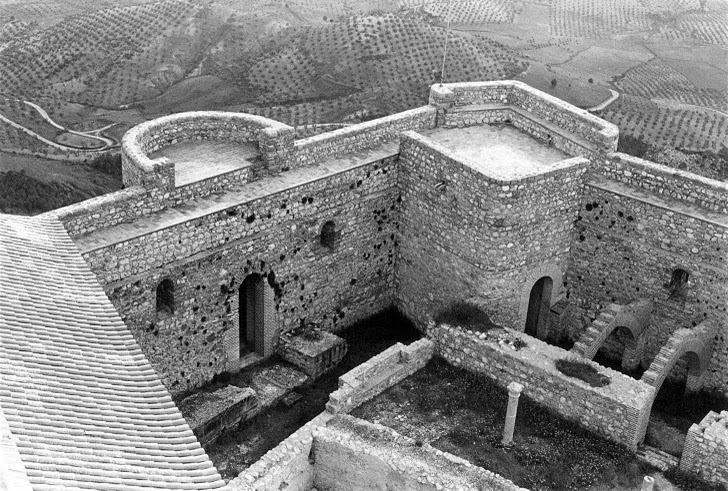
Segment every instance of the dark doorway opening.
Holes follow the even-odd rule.
[[[528,309],[525,329],[525,333],[538,338],[545,339],[547,334],[553,285],[553,280],[546,276],[539,279],[532,288],[530,293]]]
[[[262,343],[261,337],[264,320],[265,307],[264,300],[264,286],[263,277],[256,273],[247,276],[240,287],[239,308],[239,336],[240,356],[253,352],[258,352],[257,345]]]

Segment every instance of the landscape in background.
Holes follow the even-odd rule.
[[[224,110],[258,114],[292,125],[302,137],[427,104],[428,86],[440,81],[445,49],[444,82],[517,79],[615,123],[621,131],[620,151],[724,181],[728,180],[728,0],[542,0],[538,2],[507,0],[161,0],[0,0],[0,212],[34,214],[120,188],[119,143],[124,132],[137,123],[171,113],[195,110]]]

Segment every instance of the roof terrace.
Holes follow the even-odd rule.
[[[503,124],[487,124],[460,128],[449,128],[439,127],[418,133],[447,148],[451,154],[463,163],[486,175],[502,180],[512,180],[544,172],[556,167],[556,164],[570,158],[571,156],[511,126]]]

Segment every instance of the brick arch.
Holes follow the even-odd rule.
[[[610,334],[620,327],[626,328],[632,334],[632,339],[625,347],[622,362],[624,368],[630,370],[635,369],[640,364],[645,342],[644,332],[649,325],[653,304],[650,300],[641,299],[626,305],[610,304],[600,313],[575,344],[571,351],[592,360]]]
[[[686,392],[696,392],[701,388],[712,356],[715,334],[717,325],[707,320],[696,327],[691,329],[683,328],[678,329],[661,349],[640,380],[654,387],[656,395],[667,376],[679,359],[688,353],[688,378],[686,384]]]
[[[544,277],[550,277],[553,283],[553,291],[552,289],[550,304],[553,305],[561,299],[561,291],[563,283],[563,274],[561,268],[557,265],[553,263],[543,263],[525,273],[519,283],[521,286],[520,293],[517,330],[524,331],[527,318],[529,302],[531,291],[537,281]]]

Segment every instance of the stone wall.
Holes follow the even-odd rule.
[[[685,442],[685,446],[680,461],[679,468],[683,471],[695,473],[707,481],[718,482],[728,485],[728,411],[722,411],[719,415],[711,410],[699,424],[693,424],[689,430]]]
[[[429,105],[362,123],[346,127],[304,139],[295,142],[296,161],[295,165],[299,167],[313,164],[331,156],[354,153],[361,149],[374,147],[398,139],[401,133],[408,130],[433,128],[435,124],[436,110]]]
[[[289,160],[293,144],[294,129],[288,126],[270,119],[249,114],[208,111],[199,111],[174,114],[143,123],[134,127],[125,134],[122,140],[122,164],[124,184],[128,186],[141,185],[148,189],[159,184],[149,180],[148,175],[154,172],[157,165],[148,155],[168,146],[188,141],[212,140],[236,143],[257,142],[266,164],[275,164],[280,159]],[[174,187],[174,174],[172,171],[172,182],[163,185]]]
[[[519,81],[492,81],[490,82],[468,82],[433,85],[430,94],[430,103],[442,109],[452,107],[499,103],[519,107],[530,113],[583,139],[596,145],[600,152],[616,151],[619,129],[614,125],[566,102],[529,86]]]
[[[340,415],[314,430],[313,456],[315,460],[314,471],[314,487],[331,491],[369,491],[389,489],[398,489],[412,491],[475,491],[479,490],[514,491],[521,489],[508,480],[449,453],[440,451],[427,444],[417,445],[413,439],[399,434],[392,429],[345,415]]]
[[[567,277],[574,316],[571,321],[570,336],[575,340],[609,303],[626,304],[638,299],[653,300],[654,306],[650,323],[644,334],[646,343],[641,364],[646,367],[674,331],[681,327],[694,327],[709,317],[724,323],[728,298],[728,271],[725,266],[728,252],[728,224],[725,219],[711,217],[711,213],[669,195],[679,189],[677,184],[658,195],[596,176],[585,188],[571,250],[571,259]],[[705,383],[708,390],[725,392],[728,381],[728,338],[721,334],[716,339],[713,357]],[[677,292],[669,288],[673,271],[678,268],[689,272],[689,282]],[[697,195],[697,191],[683,196],[691,199]]]
[[[484,375],[503,387],[514,381],[524,385],[523,394],[569,419],[594,432],[634,450],[644,438],[655,391],[646,384],[615,371],[590,362],[599,372],[608,376],[612,382],[604,387],[595,388],[582,381],[562,374],[555,367],[555,360],[575,356],[560,348],[553,346],[521,333],[512,333],[525,341],[527,346],[518,350],[503,347],[483,334],[442,325],[431,330],[430,334],[435,342],[437,354],[455,366]]]
[[[511,181],[502,181],[486,176],[474,169],[457,161],[447,149],[414,132],[407,132],[401,139],[399,185],[402,195],[401,214],[398,239],[398,253],[395,271],[399,307],[422,328],[441,309],[456,300],[473,297],[482,298],[481,303],[496,322],[519,329],[525,326],[525,313],[521,303],[525,295],[527,301],[532,286],[541,276],[533,277],[536,272],[554,276],[553,305],[563,295],[560,274],[566,269],[572,233],[588,161],[582,157],[565,160],[548,172]]]
[[[422,339],[406,346],[397,343],[339,378],[339,388],[331,393],[326,408],[333,413],[347,413],[425,366],[433,356],[435,346],[433,342],[427,339]]]
[[[228,483],[230,491],[267,491],[271,490],[290,491],[310,491],[314,483],[314,463],[312,455],[313,430],[326,424],[333,416],[330,412],[322,412],[283,441],[277,446],[262,456],[259,460]]]
[[[238,328],[238,290],[244,279],[251,273],[261,274],[274,293],[278,327],[285,331],[306,322],[316,322],[333,332],[393,304],[393,272],[398,191],[395,187],[397,168],[394,158],[375,161],[322,180],[317,180],[251,201],[242,201],[216,212],[182,220],[176,224],[86,252],[84,257],[103,284],[108,295],[134,334],[163,381],[174,394],[200,385],[225,369],[227,361],[224,339],[228,330]],[[156,311],[155,289],[167,277],[174,282],[174,314]],[[334,251],[320,244],[320,230],[327,220],[335,221],[338,239]]]
[[[611,179],[663,196],[668,196],[678,201],[699,207],[708,213],[715,212],[722,214],[728,213],[728,183],[718,181],[681,170],[668,167],[622,153],[613,153],[599,166],[595,170]]]

